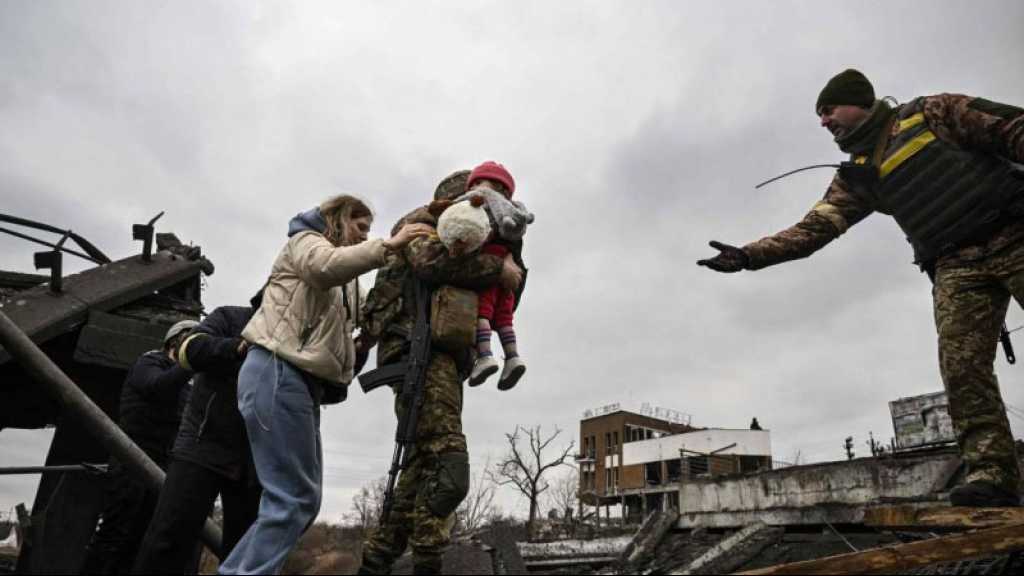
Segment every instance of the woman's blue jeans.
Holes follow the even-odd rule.
[[[322,484],[322,455],[319,428],[321,411],[312,398],[303,372],[260,347],[251,347],[248,352],[238,377],[238,405],[245,422],[257,474],[263,489],[258,517],[219,568],[220,574],[278,574],[288,555],[300,537],[317,515],[321,504]]]

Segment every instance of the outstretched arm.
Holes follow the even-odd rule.
[[[823,199],[815,204],[800,222],[780,232],[738,248],[717,242],[712,242],[712,247],[720,250],[720,254],[712,258],[698,261],[699,264],[721,272],[735,272],[743,269],[756,270],[776,264],[809,256],[843,234],[851,226],[862,220],[873,212],[873,203],[870,199],[851,192],[844,181],[837,175],[833,180]]]

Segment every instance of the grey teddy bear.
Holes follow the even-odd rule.
[[[529,211],[523,203],[506,198],[503,194],[489,188],[476,188],[455,199],[453,203],[471,199],[475,196],[483,198],[484,206],[497,235],[507,241],[518,241],[525,235],[526,229],[535,219],[534,214]]]

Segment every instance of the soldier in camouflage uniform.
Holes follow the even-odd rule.
[[[852,158],[841,166],[824,196],[799,223],[776,234],[738,248],[717,242],[710,243],[720,254],[697,263],[721,272],[753,270],[809,256],[875,211],[894,216],[914,249],[916,263],[934,278],[934,314],[938,334],[940,367],[961,454],[968,467],[965,484],[954,489],[949,498],[954,505],[983,506],[1018,505],[1020,476],[1013,440],[993,367],[998,337],[1011,296],[1024,306],[1024,172],[1012,163],[1024,162],[1024,109],[953,93],[922,97],[894,107],[874,97],[873,87],[861,73],[849,69],[830,80],[819,96],[816,108],[822,125],[832,132],[839,147]]]
[[[463,382],[473,362],[473,348],[468,346],[464,354],[459,356],[435,349],[431,353],[416,434],[417,438],[408,466],[399,477],[389,521],[374,530],[364,544],[361,574],[388,574],[393,563],[408,546],[412,546],[414,574],[440,574],[442,554],[449,541],[455,510],[468,491],[470,473],[467,446],[461,423]],[[378,365],[397,363],[407,353],[415,316],[412,282],[415,278],[436,286],[448,284],[476,291],[498,283],[514,291],[522,282],[522,268],[510,259],[477,253],[454,259],[436,235],[428,237],[416,239],[378,271],[375,286],[368,295],[359,345],[364,349],[379,341]],[[463,194],[469,171],[459,171],[445,178],[436,188],[435,200],[451,199]],[[415,222],[436,226],[436,220],[425,207],[413,211],[398,222],[396,227]],[[397,415],[409,408],[400,402],[400,390],[395,390]]]

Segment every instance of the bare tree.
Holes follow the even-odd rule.
[[[456,512],[456,519],[455,532],[460,533],[472,532],[490,523],[499,513],[494,503],[497,486],[489,474],[491,463],[489,458],[478,475],[472,478],[469,492],[460,505]]]
[[[383,510],[384,496],[386,488],[386,477],[382,476],[361,488],[357,494],[353,496],[351,514],[346,515],[350,522],[359,527],[364,535],[377,525]]]
[[[551,485],[551,489],[548,495],[548,503],[551,508],[557,511],[560,518],[566,518],[577,508],[579,485],[579,477],[578,468],[569,464],[565,465],[572,467],[569,472],[558,477]]]
[[[540,426],[525,428],[517,425],[515,431],[505,435],[509,445],[509,451],[503,459],[495,465],[490,474],[496,485],[512,485],[529,500],[529,515],[527,525],[528,538],[533,538],[535,521],[537,516],[540,495],[549,488],[549,484],[543,477],[548,470],[564,464],[574,445],[573,440],[561,451],[560,455],[545,463],[542,454],[562,431],[556,428],[554,433],[544,439]],[[528,446],[520,447],[521,440],[525,440]]]

